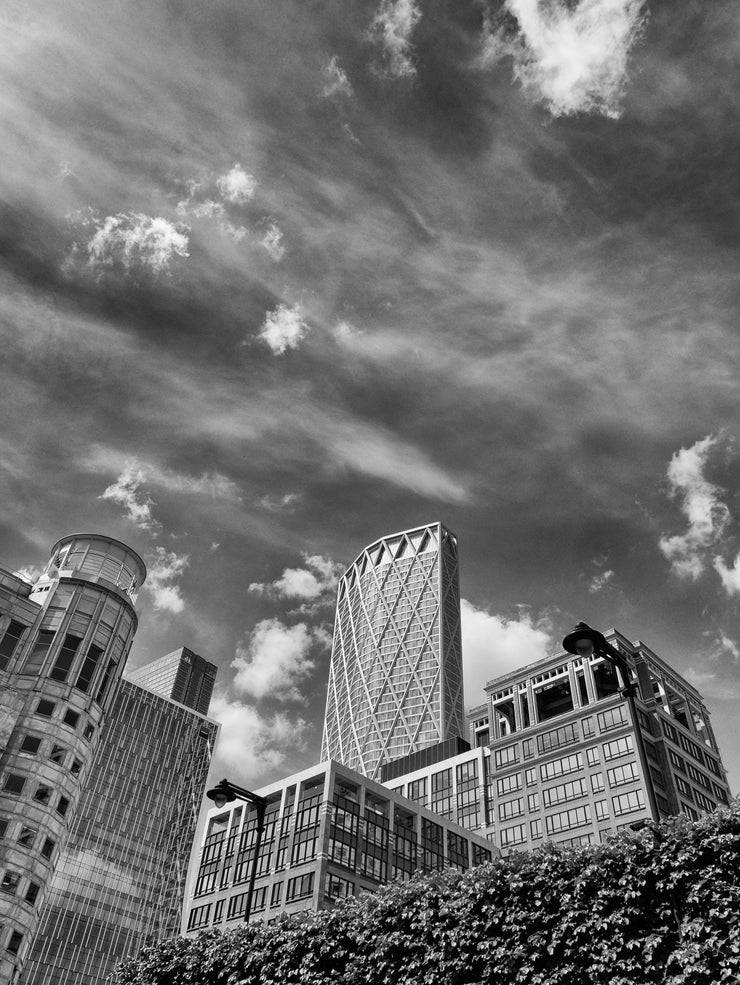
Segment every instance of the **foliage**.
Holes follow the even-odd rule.
[[[374,894],[348,900],[330,911],[285,918],[273,924],[256,923],[224,933],[206,930],[194,938],[161,941],[118,969],[112,985],[362,985],[391,982],[395,985],[624,985],[718,985],[740,981],[740,800],[693,823],[679,817],[639,833],[625,832],[597,847],[564,849],[549,845],[530,853],[497,860],[463,874],[451,871],[389,886]]]

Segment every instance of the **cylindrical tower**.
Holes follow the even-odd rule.
[[[99,729],[114,695],[137,628],[136,593],[146,576],[145,564],[133,550],[116,540],[98,534],[77,534],[60,539],[52,549],[49,562],[20,607],[14,610],[6,631],[15,633],[15,642],[0,683],[10,696],[3,703],[3,733],[8,739],[0,759],[0,917],[5,945],[0,951],[0,983],[13,981],[22,965],[28,945],[36,930],[39,911],[76,809],[82,783],[96,747]],[[0,610],[0,634],[6,620]]]

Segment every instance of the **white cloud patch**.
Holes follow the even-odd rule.
[[[155,505],[148,492],[143,489],[146,478],[144,470],[133,460],[127,464],[114,483],[108,486],[98,498],[112,502],[124,508],[124,518],[139,528],[156,534],[161,528],[159,524],[154,518],[151,508]]]
[[[713,558],[713,565],[715,569],[720,576],[724,589],[729,596],[740,595],[740,553],[738,553],[732,566],[728,566],[720,556]]]
[[[225,772],[230,772],[249,786],[257,785],[256,781],[269,776],[277,769],[294,760],[295,754],[306,748],[305,735],[308,725],[303,718],[294,719],[283,713],[277,713],[270,716],[261,714],[256,708],[237,701],[230,700],[223,690],[217,689],[211,701],[209,715],[221,723],[221,730],[215,755],[219,763],[224,763]]]
[[[324,85],[321,92],[321,96],[329,98],[335,96],[340,96],[351,97],[353,94],[353,89],[345,71],[340,66],[337,56],[333,55],[326,64],[323,69]]]
[[[296,349],[309,330],[309,328],[303,317],[302,312],[299,306],[290,307],[282,303],[275,309],[267,313],[264,323],[259,333],[258,337],[267,344],[274,354],[281,355],[289,349]]]
[[[597,593],[605,588],[613,579],[614,573],[611,569],[598,573],[592,577],[589,583],[588,589],[591,594]]]
[[[236,657],[231,666],[237,671],[232,686],[241,694],[256,699],[268,698],[278,701],[304,701],[298,686],[311,672],[315,666],[309,655],[314,639],[313,630],[303,622],[289,626],[276,619],[266,619],[256,625],[246,646],[237,649]]]
[[[188,258],[188,227],[179,223],[175,224],[162,217],[151,217],[138,213],[121,213],[114,216],[108,216],[99,223],[87,244],[87,250],[90,265],[97,269],[122,267],[127,270],[135,268],[147,268],[157,274],[165,272],[175,257]]]
[[[291,492],[281,496],[273,497],[267,495],[262,497],[259,502],[261,506],[271,512],[293,512],[301,502],[301,496],[299,493]]]
[[[369,37],[380,46],[383,56],[382,74],[395,78],[411,77],[415,75],[416,69],[412,59],[411,36],[421,17],[421,11],[415,0],[382,0],[370,26]]]
[[[302,556],[305,564],[304,568],[286,568],[278,579],[270,583],[252,583],[249,587],[250,591],[268,595],[275,598],[308,601],[313,601],[329,595],[333,596],[344,567],[333,560],[319,555],[309,555],[304,553]]]
[[[152,603],[155,610],[168,612],[175,614],[182,612],[185,604],[179,585],[175,584],[182,576],[189,564],[189,556],[168,552],[164,547],[157,547],[152,554],[146,556],[147,575],[144,587],[152,597]]]
[[[244,205],[251,201],[255,194],[257,185],[255,178],[244,170],[238,162],[229,172],[218,178],[216,184],[225,201],[235,205]]]
[[[671,565],[675,574],[683,579],[695,580],[705,571],[707,550],[722,535],[730,519],[729,510],[720,498],[720,490],[705,478],[704,473],[710,451],[716,446],[718,439],[710,435],[688,448],[682,448],[673,455],[667,471],[670,498],[679,499],[681,511],[689,521],[686,533],[669,537],[662,536],[659,541],[659,548]],[[716,558],[715,565],[729,594],[734,579],[732,569],[727,569],[721,559]]]
[[[484,43],[483,64],[492,64],[507,56],[513,57],[515,75],[529,96],[545,105],[554,117],[583,112],[595,112],[614,118],[620,116],[620,105],[626,83],[629,54],[640,36],[645,22],[645,0],[588,0],[567,4],[561,0],[505,0],[505,10],[517,20],[518,33],[513,35],[505,27],[488,33]]]
[[[350,345],[362,335],[362,332],[346,320],[342,320],[333,328],[332,333],[335,339],[342,344],[346,345]]]
[[[276,263],[280,262],[283,258],[285,254],[285,248],[283,244],[283,235],[276,223],[272,222],[267,228],[263,236],[260,240],[260,244],[265,250],[270,258]]]
[[[544,621],[535,622],[526,608],[522,608],[518,619],[508,619],[478,608],[466,600],[461,599],[461,614],[464,687],[466,704],[472,707],[485,701],[484,685],[490,680],[546,657],[554,642]]]
[[[151,462],[129,458],[117,451],[103,446],[94,446],[90,454],[80,462],[84,468],[94,472],[103,472],[121,469],[121,473],[115,483],[106,490],[100,498],[119,502],[130,508],[132,503],[135,511],[142,501],[154,505],[140,490],[144,483],[157,486],[171,492],[199,495],[240,502],[241,498],[238,486],[224,475],[215,471],[194,475],[179,472]],[[134,517],[128,516],[135,523]]]

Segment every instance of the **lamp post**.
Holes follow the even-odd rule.
[[[207,791],[206,796],[214,801],[216,808],[221,808],[238,798],[256,807],[257,815],[257,827],[255,847],[250,873],[244,917],[244,922],[248,922],[250,917],[259,854],[264,826],[265,811],[267,802],[266,798],[233,784],[224,778],[213,788]]]
[[[623,654],[608,642],[602,633],[583,622],[579,622],[571,633],[564,638],[562,644],[566,652],[588,658],[595,655],[604,659],[621,671],[624,685],[619,692],[627,700],[638,746],[638,752],[645,775],[650,812],[653,820],[658,821],[659,815],[643,738],[635,701],[636,685],[632,680],[630,665]]]

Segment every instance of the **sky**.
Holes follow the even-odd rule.
[[[133,546],[149,565],[131,668],[186,644],[220,667],[212,713],[224,726],[212,773],[252,788],[310,765],[319,758],[337,578],[363,547],[385,534],[441,519],[459,538],[466,704],[479,704],[485,681],[554,651],[579,619],[645,642],[704,693],[735,792],[740,788],[740,424],[737,399],[740,225],[740,8],[727,0],[321,0],[164,0],[6,0],[0,12],[4,48],[0,61],[0,305],[2,412],[0,435],[0,564],[32,577],[58,538],[71,532],[103,532]]]

